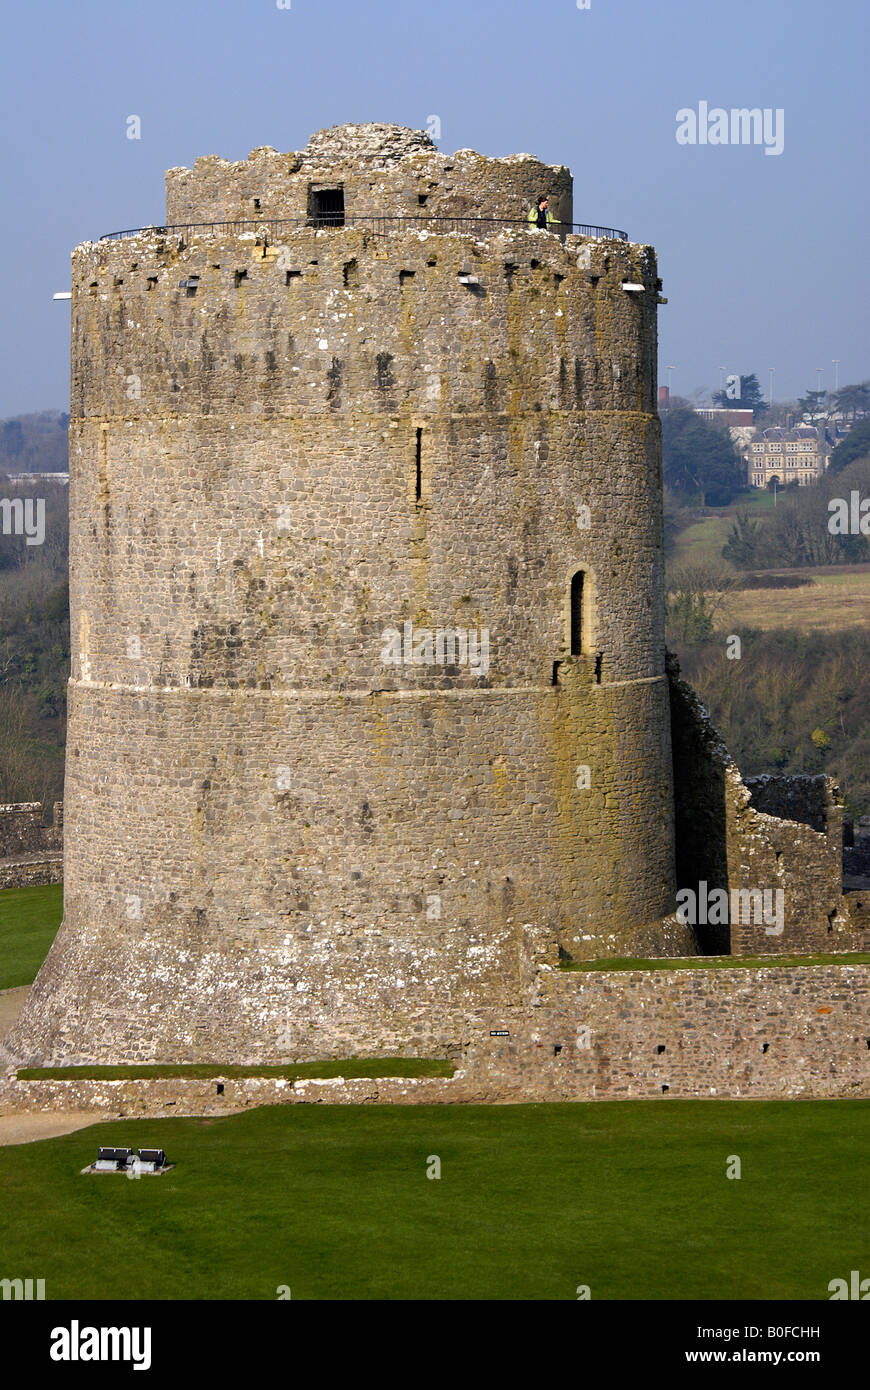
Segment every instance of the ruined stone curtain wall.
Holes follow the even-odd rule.
[[[828,777],[761,777],[744,781],[696,693],[680,678],[678,665],[670,660],[671,716],[674,758],[677,889],[707,900],[714,890],[725,892],[730,900],[727,921],[696,925],[704,950],[742,955],[856,951],[866,949],[868,922],[860,895],[843,893],[843,806],[836,784]],[[751,893],[768,895],[768,921],[750,897]],[[745,906],[733,895],[742,893]]]
[[[61,847],[63,838],[63,801],[53,803],[51,812],[39,802],[17,803],[0,805],[0,858],[36,853]]]

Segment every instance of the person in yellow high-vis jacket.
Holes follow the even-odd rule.
[[[529,212],[527,220],[530,226],[546,230],[551,230],[556,226],[560,225],[548,209],[549,199],[547,195],[541,195]]]

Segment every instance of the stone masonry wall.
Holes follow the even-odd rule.
[[[49,821],[41,802],[29,802],[0,805],[0,859],[15,857],[61,848],[63,843],[63,802],[54,803]]]
[[[570,691],[437,693],[388,703],[378,696],[285,698],[256,691],[132,692],[72,688],[70,757],[64,925],[28,1002],[28,1046],[46,1060],[269,1060],[374,1054],[399,1047],[424,1055],[458,1040],[467,1008],[497,1001],[515,1004],[538,937],[577,956],[633,950],[639,886],[669,883],[669,845],[649,836],[648,805],[660,796],[659,834],[668,824],[665,796],[668,754],[656,730],[667,713],[661,682],[620,691],[597,688],[584,719],[571,719]],[[598,778],[576,814],[573,772],[588,757]],[[160,814],[155,816],[150,787],[159,782]]]
[[[542,962],[523,1000],[516,1007],[479,1009],[464,1019],[460,1068],[451,1080],[308,1080],[292,1082],[266,1078],[225,1078],[216,1065],[213,1080],[39,1081],[0,1080],[0,1111],[73,1109],[121,1115],[219,1114],[265,1104],[306,1103],[463,1103],[646,1098],[785,1098],[870,1096],[870,967],[853,965],[640,971],[561,972]]]
[[[83,1080],[41,1081],[0,1079],[0,1115],[24,1111],[93,1111],[97,1117],[163,1117],[230,1114],[258,1106],[284,1104],[447,1104],[485,1102],[490,1095],[480,1083],[469,1084],[461,1078],[402,1079],[398,1078],[355,1079],[334,1078],[288,1081],[277,1078],[223,1078],[217,1069],[214,1080],[141,1080],[89,1081]]]
[[[63,882],[63,860],[61,851],[20,858],[13,858],[0,862],[0,889],[40,886]]]
[[[775,1097],[870,1095],[870,967],[848,965],[684,970],[543,972],[540,993],[532,1010],[512,1014],[494,1009],[477,1020],[466,1047],[462,1073],[469,1082],[486,1077],[493,1092],[512,1086],[538,1099],[568,1100],[662,1096]]]

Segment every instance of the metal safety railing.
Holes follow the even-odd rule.
[[[321,230],[330,228],[361,227],[381,236],[404,232],[430,231],[435,234],[458,231],[470,234],[481,234],[499,227],[529,229],[531,225],[526,218],[491,218],[455,216],[363,216],[338,212],[323,212],[302,218],[262,218],[167,225],[152,224],[144,227],[123,230],[100,236],[100,241],[130,238],[144,232],[184,238],[191,235],[224,233],[239,234],[250,232],[261,234],[265,242],[278,240],[283,233],[302,228]],[[626,231],[592,224],[565,223],[553,221],[548,229],[561,237],[569,234],[626,241],[628,237]]]

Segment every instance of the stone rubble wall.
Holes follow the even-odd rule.
[[[35,853],[63,848],[63,801],[53,803],[50,820],[41,802],[16,803],[0,805],[0,859],[15,858]]]
[[[63,859],[62,854],[45,853],[22,858],[13,858],[0,862],[0,889],[30,887],[63,882]]]
[[[95,1118],[156,1116],[161,1117],[229,1114],[264,1105],[287,1104],[444,1104],[484,1102],[488,1096],[478,1082],[471,1086],[461,1079],[441,1078],[314,1079],[291,1082],[276,1078],[224,1078],[216,1070],[214,1080],[68,1081],[0,1081],[0,1114],[41,1111],[94,1110]]]
[[[536,1008],[512,1014],[494,1009],[478,1021],[463,1054],[463,1073],[471,1080],[485,1080],[494,1088],[513,1086],[535,1099],[566,1100],[642,1097],[780,1098],[870,1095],[870,965],[801,966],[773,965],[769,967],[640,971],[544,971]],[[508,1039],[490,1034],[509,1031]]]

